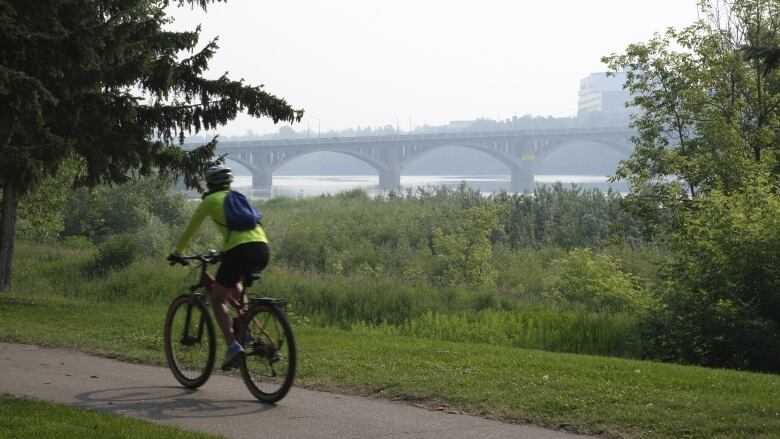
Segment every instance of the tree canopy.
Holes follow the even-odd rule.
[[[269,117],[275,121],[299,121],[304,113],[258,86],[231,79],[225,74],[212,78],[207,77],[209,61],[218,48],[216,39],[199,47],[200,28],[184,33],[165,29],[172,20],[165,12],[171,4],[204,8],[218,0],[59,0],[0,0],[0,183],[4,192],[0,223],[0,289],[9,284],[18,199],[24,191],[35,186],[44,176],[53,174],[66,159],[74,157],[77,164],[74,183],[86,185],[121,182],[133,176],[158,172],[164,177],[183,177],[188,184],[195,184],[195,177],[213,161],[216,139],[193,151],[185,151],[180,147],[186,133],[215,129],[244,112],[255,117]]]
[[[621,164],[615,177],[627,180],[632,187],[631,199],[638,204],[669,207],[715,189],[729,193],[751,183],[752,177],[760,167],[778,175],[780,144],[780,75],[777,69],[767,67],[778,60],[771,55],[780,42],[780,2],[773,0],[704,0],[700,2],[701,20],[682,30],[670,29],[645,43],[630,45],[624,53],[605,57],[604,62],[613,70],[627,71],[626,87],[631,91],[636,114],[631,123],[638,133],[635,139],[636,149],[632,157]]]
[[[777,217],[780,210],[780,93],[780,0],[701,0],[701,21],[681,30],[670,29],[643,44],[633,44],[623,52],[603,59],[614,70],[627,70],[627,87],[631,92],[636,113],[631,122],[637,133],[634,154],[620,165],[616,177],[629,181],[632,188],[626,204],[643,215],[650,229],[664,240],[670,253],[657,290],[658,305],[647,318],[648,355],[657,359],[778,372],[780,368],[780,324],[777,262],[780,257]]]

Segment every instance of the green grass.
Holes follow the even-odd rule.
[[[299,384],[310,387],[410,400],[430,406],[446,405],[451,409],[500,419],[566,428],[580,432],[601,433],[621,437],[712,437],[733,438],[780,437],[780,380],[778,376],[601,357],[556,353],[461,342],[448,342],[362,331],[353,332],[298,324],[296,328],[300,355]],[[4,294],[0,296],[0,336],[1,340],[72,347],[90,352],[117,355],[122,359],[162,364],[162,326],[165,309],[163,304],[140,304],[93,302],[72,298],[32,297]]]
[[[158,426],[151,423],[117,415],[99,413],[83,409],[79,409],[27,399],[13,397],[0,394],[0,439],[34,438],[38,439],[55,438],[112,439],[152,438],[167,439],[201,439],[216,438],[216,436],[190,432],[175,428]]]
[[[258,293],[270,292],[291,298],[296,313],[294,321],[300,356],[297,384],[313,388],[383,396],[501,419],[620,437],[780,437],[780,376],[683,366],[606,357],[547,352],[551,349],[631,355],[635,338],[631,316],[598,315],[528,303],[509,297],[456,290],[422,290],[384,280],[354,279],[277,269],[264,278]],[[10,292],[0,294],[0,340],[67,347],[128,360],[163,365],[162,326],[168,302],[194,280],[183,271],[145,260],[102,277],[91,274],[92,251],[61,246],[21,243],[15,261],[14,285]]]

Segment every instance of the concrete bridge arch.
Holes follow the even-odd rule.
[[[275,163],[271,167],[272,173],[282,166],[300,157],[317,152],[328,152],[346,155],[361,161],[367,164],[375,170],[376,170],[379,176],[380,186],[385,187],[394,187],[400,185],[400,176],[397,182],[391,181],[386,181],[391,172],[388,165],[375,158],[362,153],[338,148],[331,148],[326,147],[319,149],[314,149],[310,151],[306,151],[299,154],[291,155]],[[382,185],[384,181],[387,185]]]
[[[539,162],[543,161],[553,154],[565,148],[577,143],[591,143],[604,146],[626,157],[630,156],[634,149],[634,145],[627,141],[592,139],[594,140],[586,139],[584,140],[569,140],[540,150],[536,156],[536,161]]]
[[[508,168],[511,178],[510,191],[519,192],[525,189],[533,188],[534,178],[532,166],[522,160],[512,156],[505,151],[492,145],[487,145],[479,143],[457,142],[429,146],[421,149],[411,154],[406,155],[399,163],[398,169],[399,173],[410,164],[421,157],[439,149],[455,147],[471,149],[486,154],[500,162]]]
[[[400,185],[400,176],[396,182],[392,178],[392,171],[390,171],[388,165],[372,157],[353,151],[334,148],[323,147],[318,149],[313,149],[299,152],[299,153],[286,155],[282,158],[277,160],[268,157],[246,156],[242,154],[229,154],[225,157],[226,161],[231,161],[237,163],[251,172],[252,176],[252,188],[270,188],[272,185],[272,174],[281,167],[290,162],[303,156],[318,152],[328,152],[347,155],[366,163],[378,172],[381,187],[394,187]],[[389,177],[391,181],[387,181]]]

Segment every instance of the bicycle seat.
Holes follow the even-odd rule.
[[[244,286],[246,287],[250,287],[253,283],[255,281],[259,280],[261,277],[261,272],[257,271],[251,271],[253,272],[248,272],[244,274]]]

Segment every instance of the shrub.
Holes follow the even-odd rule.
[[[661,305],[645,321],[645,337],[649,340],[647,356],[664,360],[713,366],[779,372],[780,368],[780,256],[780,198],[770,184],[760,183],[729,195],[716,191],[697,201],[692,209],[683,215],[680,227],[671,240],[671,259],[663,271],[664,281],[659,291]]]
[[[492,244],[489,238],[497,227],[498,217],[498,209],[494,206],[484,206],[468,209],[465,213],[465,218],[460,224],[456,233],[446,235],[438,228],[433,229],[433,241],[439,258],[443,259],[446,265],[444,273],[445,279],[452,284],[491,285],[495,284],[496,272],[492,265]]]
[[[573,249],[565,258],[554,261],[552,273],[545,279],[546,296],[563,303],[578,304],[592,310],[604,310],[612,312],[623,311],[641,311],[648,305],[647,297],[640,288],[636,277],[621,271],[616,260],[608,255],[593,255],[590,249]]]
[[[94,263],[94,268],[101,274],[105,274],[112,270],[123,268],[128,266],[143,254],[143,250],[142,245],[136,236],[132,234],[124,234],[114,236],[98,245]]]

